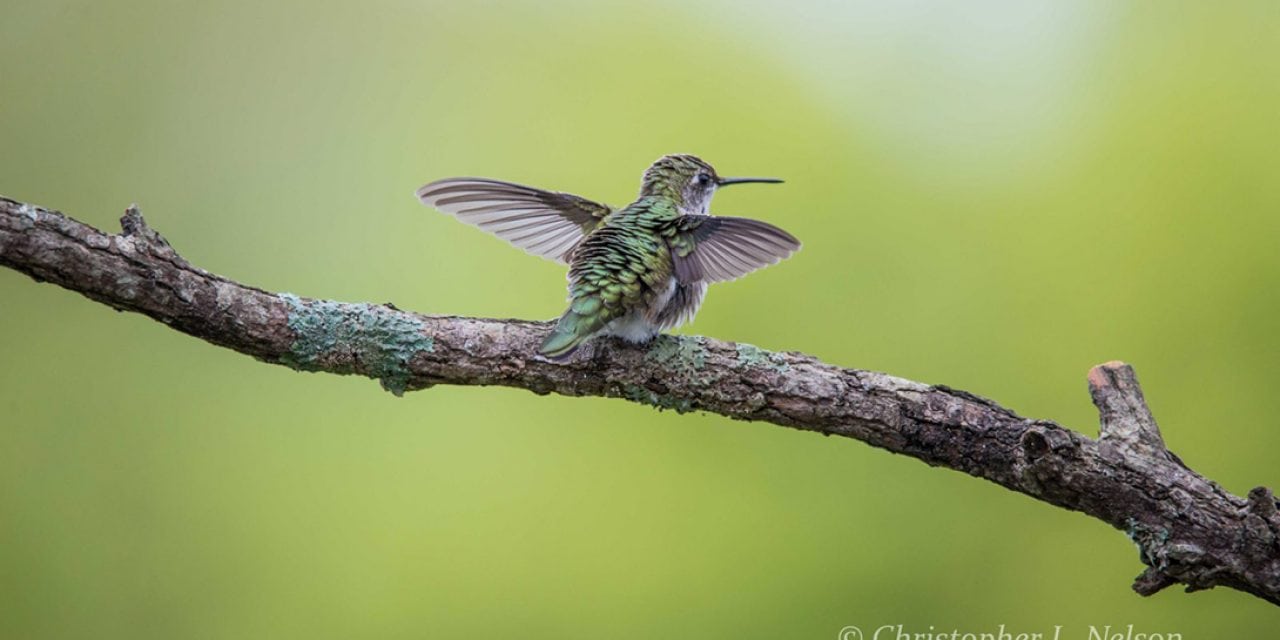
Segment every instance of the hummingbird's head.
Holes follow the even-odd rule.
[[[714,168],[704,161],[692,155],[677,154],[664,156],[656,161],[646,170],[642,181],[641,196],[657,196],[671,199],[683,215],[707,215],[712,197],[718,188],[727,185],[753,182],[766,183],[782,183],[781,179],[769,178],[722,178],[717,175]]]

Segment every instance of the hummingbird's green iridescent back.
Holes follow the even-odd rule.
[[[639,199],[619,210],[572,195],[479,178],[455,178],[430,183],[417,191],[421,201],[491,232],[532,253],[569,263],[569,306],[539,350],[542,355],[557,359],[566,357],[595,335],[616,335],[630,341],[642,343],[693,318],[711,282],[731,280],[788,257],[801,246],[795,238],[778,228],[756,220],[708,215],[709,203],[717,187],[748,182],[782,182],[764,178],[719,178],[711,166],[692,155],[669,155],[659,159],[645,172]]]

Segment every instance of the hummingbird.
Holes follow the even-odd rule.
[[[485,178],[463,177],[438,180],[416,190],[417,197],[425,204],[498,236],[526,252],[568,265],[569,305],[541,346],[538,354],[553,360],[563,360],[594,336],[611,335],[642,345],[661,333],[692,320],[702,303],[709,283],[733,280],[784,259],[800,248],[800,242],[784,230],[759,220],[711,215],[708,208],[718,188],[745,183],[782,183],[776,178],[720,177],[711,165],[692,155],[676,154],[661,157],[644,171],[638,200],[618,209],[579,196]]]

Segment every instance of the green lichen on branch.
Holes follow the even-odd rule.
[[[289,307],[288,324],[295,336],[289,352],[279,359],[282,363],[295,369],[309,371],[328,371],[343,374],[359,374],[377,378],[385,389],[400,397],[407,388],[410,377],[409,361],[417,353],[434,351],[434,338],[426,334],[424,325],[410,315],[398,313],[379,305],[346,303],[318,300],[304,300],[292,294],[281,294]]]
[[[706,339],[696,336],[682,336],[660,335],[654,339],[645,356],[649,360],[684,374],[695,374],[703,369],[706,363],[707,353],[704,344]]]
[[[658,393],[640,385],[627,383],[621,387],[623,397],[635,402],[652,406],[660,410],[671,409],[681,414],[695,410],[690,399],[675,397],[669,394]]]
[[[695,336],[659,335],[650,344],[644,356],[646,361],[659,365],[663,374],[668,380],[659,380],[657,385],[658,391],[644,385],[628,383],[620,387],[621,395],[627,399],[663,410],[670,409],[682,414],[695,410],[692,400],[665,392],[666,382],[686,383],[692,381],[699,383],[709,383],[713,377],[705,371],[708,357],[705,338]]]
[[[770,352],[753,345],[745,343],[738,343],[736,347],[738,364],[744,367],[765,367],[784,374],[790,367],[781,354]]]
[[[654,338],[645,354],[644,359],[662,366],[664,370],[687,380],[711,381],[704,374],[704,368],[707,364],[707,340],[699,335],[668,335],[664,334]]]

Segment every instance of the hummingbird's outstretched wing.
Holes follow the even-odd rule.
[[[574,248],[613,211],[609,206],[570,194],[550,191],[490,179],[463,177],[439,180],[418,188],[417,195],[422,202],[491,233],[532,254],[567,263]]]
[[[786,231],[764,222],[744,218],[696,215],[685,215],[674,220],[671,246],[677,280],[685,284],[697,282],[715,282],[733,280],[761,268],[774,264],[788,257],[800,248],[800,242]]]

